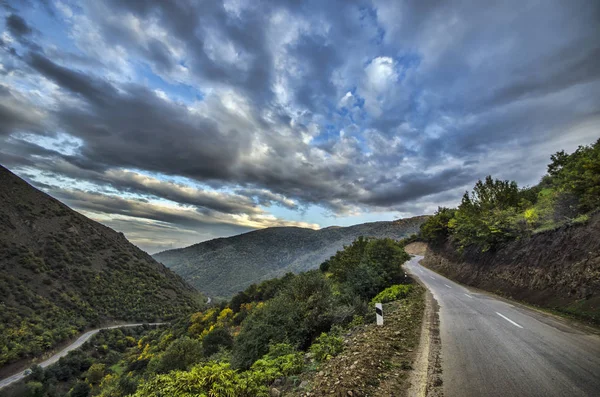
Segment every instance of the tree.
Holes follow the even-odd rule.
[[[454,238],[461,249],[471,245],[477,246],[483,251],[497,248],[500,244],[513,239],[518,235],[519,231],[513,221],[521,200],[517,184],[513,181],[493,179],[488,175],[484,181],[477,181],[471,195],[466,191],[453,218],[448,222],[448,226],[451,230]]]
[[[326,332],[331,326],[334,301],[330,283],[319,271],[310,271],[296,276],[288,286],[272,299],[253,311],[243,323],[243,327],[234,344],[232,359],[232,365],[237,368],[247,369],[258,359],[269,351],[269,345],[275,343],[289,343],[295,347],[306,348],[314,338],[322,332]]]
[[[105,364],[95,363],[88,369],[86,377],[87,381],[92,384],[99,384],[105,374]]]
[[[202,343],[198,340],[192,339],[186,336],[184,336],[172,342],[163,354],[157,357],[153,358],[150,365],[153,370],[158,373],[165,373],[174,370],[185,370],[190,366],[201,361],[202,357]]]
[[[451,231],[448,225],[451,219],[453,219],[456,210],[443,207],[439,207],[435,214],[427,219],[420,227],[420,233],[422,238],[429,243],[436,245],[443,244],[449,236]]]
[[[558,152],[551,156],[551,162],[548,166],[548,172],[552,179],[553,185],[562,192],[571,193],[577,198],[577,208],[580,213],[590,211],[600,207],[600,138],[593,145],[587,146],[580,146],[576,151],[569,155],[562,151]]]
[[[31,381],[26,383],[26,393],[27,397],[40,397],[44,396],[45,390],[44,391],[44,386],[41,382],[37,381]]]
[[[91,387],[85,382],[81,381],[78,381],[69,392],[68,396],[71,397],[86,397],[90,396],[91,391]]]
[[[202,343],[203,353],[206,358],[218,352],[220,347],[224,347],[230,349],[233,345],[233,339],[228,330],[223,327],[217,327],[211,331],[202,339]]]

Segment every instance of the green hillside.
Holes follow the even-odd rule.
[[[132,244],[123,235],[85,217],[31,186],[4,168],[0,167],[0,297],[0,366],[21,359],[36,356],[79,333],[83,329],[114,321],[149,321],[162,320],[199,309],[200,295],[179,277]]]
[[[165,251],[154,255],[154,258],[170,268],[199,290],[213,297],[228,297],[252,284],[268,279],[281,276],[289,272],[296,273],[317,268],[324,261],[360,236],[368,237],[401,239],[417,232],[427,217],[421,216],[389,222],[375,222],[346,227],[333,227],[317,230],[289,227],[269,228],[232,237],[215,239],[180,249]]]

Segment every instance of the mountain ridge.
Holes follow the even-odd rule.
[[[213,239],[182,248],[163,251],[152,255],[155,259],[170,268],[199,290],[212,296],[227,297],[252,284],[270,278],[281,276],[288,272],[298,272],[317,268],[320,264],[359,236],[400,239],[417,232],[427,215],[392,221],[371,222],[344,227],[330,227],[316,230],[296,227],[277,227],[262,229],[230,237]]]

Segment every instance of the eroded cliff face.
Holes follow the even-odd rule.
[[[528,238],[513,242],[495,252],[480,253],[476,250],[465,250],[461,256],[448,243],[442,247],[428,247],[425,257],[422,264],[456,281],[496,293],[504,296],[572,314],[580,318],[600,323],[600,213],[595,213],[586,224],[565,226],[557,230],[536,234]]]

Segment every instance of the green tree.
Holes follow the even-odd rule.
[[[518,235],[519,231],[514,222],[521,199],[516,182],[505,180],[495,180],[489,175],[484,181],[477,181],[471,195],[466,191],[453,218],[448,223],[454,238],[461,249],[471,245],[477,246],[483,251],[497,248],[500,244],[513,239]]]
[[[217,327],[204,336],[202,343],[203,353],[205,357],[208,357],[218,352],[221,346],[222,347],[229,349],[233,346],[233,339],[229,332],[226,328],[222,327]]]
[[[44,387],[44,386],[41,382],[37,381],[31,381],[26,383],[26,393],[27,397],[43,397],[45,392]]]
[[[233,350],[232,363],[234,367],[247,369],[259,358],[268,352],[270,343],[287,343],[300,348],[307,348],[315,336],[328,330],[331,326],[334,303],[330,282],[318,271],[311,271],[296,276],[291,283],[274,298],[255,310],[251,314],[243,323],[243,327],[235,342]]]
[[[95,363],[90,366],[90,367],[87,372],[86,379],[89,383],[94,384],[99,384],[105,374],[105,365],[100,363]]]
[[[203,356],[202,353],[202,343],[198,340],[184,336],[171,343],[163,354],[152,359],[149,365],[151,369],[158,373],[165,373],[174,370],[183,370],[196,363],[200,362]]]
[[[70,397],[86,397],[90,396],[91,391],[91,387],[87,383],[82,381],[78,381],[69,392],[68,395]]]
[[[427,219],[420,227],[420,234],[423,239],[429,243],[436,245],[443,244],[449,236],[451,231],[448,225],[455,215],[456,210],[443,207],[439,207],[435,214]]]
[[[568,154],[563,151],[558,152],[551,156],[551,162],[548,166],[548,172],[552,179],[553,185],[558,188],[560,192],[571,192],[577,199],[577,209],[581,212],[585,212],[593,210],[600,207],[600,139],[592,145],[586,146],[580,146],[573,154]]]

